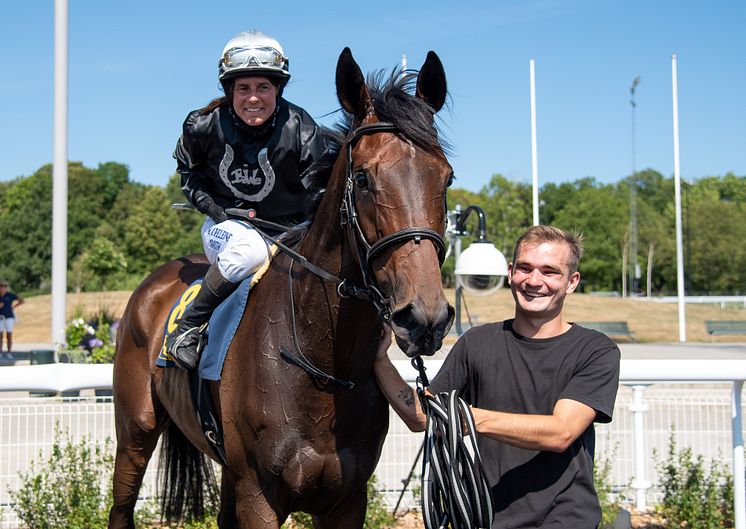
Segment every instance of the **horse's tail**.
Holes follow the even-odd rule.
[[[161,521],[180,522],[187,520],[200,520],[217,506],[218,490],[211,462],[204,454],[194,447],[177,426],[172,421],[163,435],[159,466],[159,480],[161,492]]]

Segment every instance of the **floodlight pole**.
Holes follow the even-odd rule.
[[[537,143],[536,108],[535,91],[535,59],[530,59],[530,95],[531,117],[531,135],[532,157],[532,191],[533,213],[533,226],[539,225],[539,203],[538,180],[538,166]]]
[[[53,194],[52,218],[53,222],[52,245],[52,296],[51,337],[54,348],[65,341],[65,320],[67,277],[67,255],[68,175],[67,155],[68,109],[68,0],[55,0],[54,75],[54,129]]]
[[[630,204],[629,208],[630,222],[630,256],[631,270],[629,283],[630,285],[630,291],[633,296],[637,293],[639,280],[641,275],[638,260],[638,231],[637,198],[636,132],[636,111],[635,92],[640,80],[640,76],[636,76],[630,88],[631,100],[630,98],[631,110],[632,136],[632,166],[633,172],[629,179],[629,196]]]
[[[672,85],[674,162],[675,206],[676,243],[677,271],[678,310],[679,336],[679,342],[686,342],[685,294],[683,259],[681,191],[679,151],[678,95],[677,70],[677,57],[674,53],[672,56]]]

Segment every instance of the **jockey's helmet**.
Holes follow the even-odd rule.
[[[290,78],[289,67],[289,60],[284,54],[283,48],[277,40],[257,30],[253,29],[238,34],[231,38],[225,46],[219,64],[219,79],[225,89],[228,79],[249,75],[261,75],[278,80],[280,89],[284,88]]]

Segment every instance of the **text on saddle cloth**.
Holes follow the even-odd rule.
[[[222,367],[228,350],[243,315],[248,299],[250,290],[261,278],[269,267],[269,261],[252,275],[243,280],[237,289],[217,307],[210,318],[207,332],[208,336],[207,344],[201,354],[198,368],[199,378],[216,381],[221,379]],[[176,330],[179,320],[193,302],[202,286],[203,279],[200,278],[191,284],[177,300],[171,308],[164,324],[164,340],[158,357],[156,361],[156,366],[163,367],[176,367],[175,363],[166,350],[166,342],[168,335]],[[271,259],[276,253],[278,248],[274,247],[270,249]]]

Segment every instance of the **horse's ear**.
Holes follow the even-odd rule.
[[[353,57],[350,48],[346,46],[339,56],[336,71],[336,80],[337,96],[342,107],[348,112],[360,120],[364,118],[372,104],[371,99],[365,84],[363,73]]]
[[[425,61],[419,73],[416,88],[416,96],[427,102],[437,112],[442,108],[445,102],[447,91],[446,79],[443,66],[439,58],[435,52],[429,51]]]

